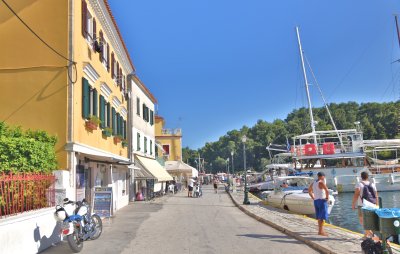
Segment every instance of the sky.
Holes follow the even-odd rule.
[[[393,14],[400,14],[400,2],[396,0],[251,0],[247,1],[231,0],[109,0],[111,8],[135,66],[137,74],[158,100],[158,114],[166,119],[166,128],[183,128],[183,145],[196,150],[207,142],[215,141],[229,130],[240,129],[243,125],[252,126],[260,119],[268,121],[285,118],[287,114],[299,107],[307,106],[295,26],[299,26],[303,49],[328,103],[354,101],[359,103],[392,101],[400,99],[400,62],[391,63],[400,58],[400,51]],[[308,69],[312,106],[320,107],[324,104]]]

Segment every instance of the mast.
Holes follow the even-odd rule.
[[[298,43],[300,54],[302,67],[304,80],[305,84],[306,91],[308,102],[310,119],[311,121],[311,127],[314,139],[314,143],[317,144],[317,139],[315,133],[315,123],[313,115],[311,100],[309,91],[309,87],[304,61],[303,51],[301,43],[299,31],[299,27],[296,26],[296,31]]]

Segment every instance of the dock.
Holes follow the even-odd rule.
[[[325,230],[329,235],[326,237],[317,235],[317,222],[315,219],[305,216],[291,213],[287,211],[272,207],[264,204],[262,200],[255,196],[249,193],[250,205],[243,205],[243,192],[229,192],[231,199],[238,208],[251,217],[276,229],[306,244],[319,252],[327,254],[338,254],[361,253],[361,244],[363,235],[359,233],[329,224],[325,224]],[[400,246],[391,243],[391,246],[393,253],[400,254]]]

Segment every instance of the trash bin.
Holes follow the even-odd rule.
[[[363,221],[363,226],[365,230],[379,231],[379,218],[376,212],[377,208],[362,207]]]
[[[394,226],[394,222],[400,218],[400,209],[398,208],[385,208],[381,209],[378,209],[375,211],[379,218],[379,231],[383,234],[387,235],[388,236],[393,235],[397,235],[398,233],[397,234],[398,229]]]

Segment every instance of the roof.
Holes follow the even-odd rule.
[[[136,70],[132,60],[126,46],[122,36],[115,19],[112,13],[111,8],[108,2],[108,0],[104,0],[105,5],[113,23],[116,30],[121,41],[128,58],[129,61],[134,71]]]
[[[173,179],[163,167],[159,163],[159,162],[154,159],[144,157],[140,156],[136,156],[136,157],[138,160],[140,165],[145,169],[151,173],[159,182],[168,181],[172,181]]]
[[[150,91],[139,78],[137,75],[134,75],[132,76],[133,78],[136,82],[135,82],[143,91],[150,99],[153,103],[157,104],[157,100],[154,96]]]

